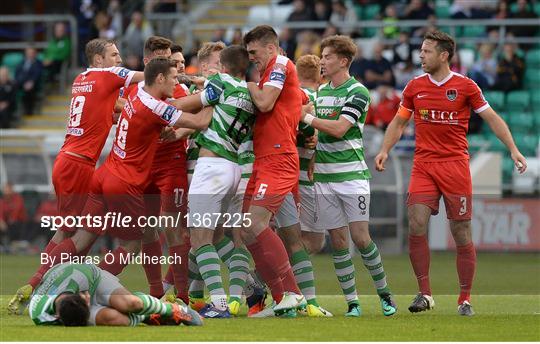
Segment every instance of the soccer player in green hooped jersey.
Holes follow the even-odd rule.
[[[315,195],[314,186],[307,176],[308,165],[314,153],[315,140],[311,138],[316,135],[314,128],[300,121],[297,137],[297,147],[300,161],[299,190],[299,208],[291,193],[287,196],[275,216],[275,221],[279,228],[278,232],[285,246],[296,281],[307,302],[306,310],[309,317],[332,317],[333,315],[319,305],[316,296],[313,267],[309,254],[318,252],[322,247],[324,239],[324,230],[317,231],[315,225]],[[296,67],[301,88],[306,95],[306,101],[314,102],[320,81],[320,58],[314,55],[306,55],[299,58],[296,62]],[[273,312],[267,314],[274,316]]]
[[[349,75],[349,68],[358,48],[350,37],[338,35],[325,38],[321,44],[322,54],[321,65],[322,75],[330,81],[320,86],[315,105],[316,117],[303,111],[302,120],[319,131],[314,164],[314,176],[318,214],[316,226],[329,231],[333,250],[334,265],[338,279],[348,305],[346,316],[361,316],[361,311],[355,285],[355,270],[349,250],[348,230],[355,245],[359,250],[365,266],[370,273],[380,298],[383,315],[390,316],[398,310],[391,296],[379,251],[370,236],[368,227],[370,198],[369,180],[371,176],[364,159],[362,131],[370,101],[369,92],[364,86]],[[308,105],[303,110],[310,110]]]
[[[219,318],[231,317],[221,277],[218,252],[220,248],[213,245],[215,241],[215,228],[224,220],[223,226],[233,226],[235,222],[243,222],[218,217],[226,212],[232,197],[236,192],[241,175],[238,159],[238,149],[240,145],[251,132],[254,121],[254,107],[245,80],[245,73],[249,65],[249,57],[245,48],[237,45],[221,50],[220,57],[223,73],[211,75],[209,81],[218,79],[223,86],[223,92],[219,100],[210,104],[214,106],[213,117],[207,129],[199,133],[195,141],[200,148],[188,195],[190,238],[192,247],[199,271],[210,294],[211,302],[199,311],[204,317]],[[242,284],[235,296],[238,306],[249,269],[249,257],[245,248],[237,247],[230,258],[230,271],[235,280],[240,279]]]
[[[142,322],[158,325],[168,323],[192,325],[202,325],[202,321],[199,315],[188,307],[169,303],[165,303],[151,296],[140,293],[131,293],[120,284],[118,278],[92,264],[75,264],[65,263],[54,266],[46,273],[32,295],[29,307],[29,314],[35,325],[53,325],[76,326],[97,325],[120,326],[134,326]]]

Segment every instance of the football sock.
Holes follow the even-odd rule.
[[[214,246],[209,244],[201,247],[195,252],[196,259],[199,271],[209,292],[211,300],[214,306],[220,310],[224,310],[228,308],[226,296],[223,286],[221,274],[219,257]]]
[[[264,254],[266,262],[270,262],[269,267],[273,269],[276,275],[283,276],[291,267],[289,261],[288,255],[283,243],[279,236],[269,227],[268,227],[260,233],[257,237],[257,241]],[[292,290],[285,290],[288,291],[294,291]]]
[[[129,325],[127,326],[137,326],[137,325],[145,320],[146,316],[129,313],[127,315],[129,319]]]
[[[292,266],[292,270],[297,284],[302,294],[305,296],[307,303],[313,305],[317,307],[319,306],[316,299],[313,268],[312,263],[308,254],[304,249],[299,251],[292,254],[290,261]]]
[[[468,244],[461,246],[457,246],[457,250],[456,263],[460,286],[460,295],[458,301],[458,305],[466,301],[470,301],[470,295],[472,287],[472,283],[474,278],[476,263],[476,253],[475,248],[472,242]]]
[[[197,263],[196,257],[193,251],[194,250],[190,250],[189,255],[189,261],[188,265],[189,269],[189,279],[191,280],[189,288],[189,298],[204,298],[204,290],[205,284],[199,270]]]
[[[103,259],[98,266],[100,268],[107,271],[116,276],[116,275],[120,274],[128,263],[130,259],[126,259],[129,253],[121,246],[120,246],[112,251],[113,258]],[[123,259],[120,258],[123,257]]]
[[[133,314],[138,315],[144,315],[159,314],[168,317],[172,315],[172,304],[162,302],[158,299],[149,295],[139,292],[135,292],[132,294],[142,300],[143,306],[141,310],[132,312]]]
[[[229,262],[229,302],[236,301],[241,302],[241,298],[249,271],[249,255],[247,251],[243,248],[235,248]]]
[[[348,249],[344,249],[340,250],[335,250],[333,253],[333,261],[336,275],[343,293],[345,297],[346,302],[349,304],[355,303],[358,304],[358,299],[355,282],[355,268],[353,263]]]
[[[71,257],[77,253],[76,247],[74,243],[71,238],[67,238],[55,247],[49,254],[49,261],[52,261],[56,264],[54,265],[62,263],[61,260],[62,254],[67,254]],[[36,272],[31,278],[28,283],[35,289],[37,285],[41,282],[43,275],[51,268],[50,264],[42,264]]]
[[[49,254],[50,254],[50,253],[58,244],[51,240],[50,240],[46,247],[45,246],[44,253]]]
[[[215,244],[215,248],[221,261],[222,261],[228,268],[230,264],[229,262],[233,254],[234,248],[234,243],[226,236],[224,236],[222,240],[219,242]]]
[[[188,264],[187,260],[184,261],[183,257],[186,253],[186,246],[184,245],[178,245],[169,247],[169,256],[182,257],[182,264],[174,263],[169,266],[169,270],[172,271],[173,278],[173,282],[177,292],[176,297],[181,299],[187,304],[189,304],[188,291],[188,270],[187,268]],[[189,246],[187,252],[189,255]]]
[[[142,243],[142,253],[147,256],[151,257],[152,261],[158,260],[158,263],[153,264],[146,262],[146,258],[143,262],[143,266],[150,289],[150,295],[158,298],[163,297],[164,291],[161,279],[162,278],[161,274],[162,270],[161,264],[159,261],[162,255],[162,249],[161,244],[159,239],[149,243]]]
[[[280,276],[276,274],[274,270],[269,266],[269,262],[266,261],[266,258],[258,242],[254,242],[253,244],[247,245],[247,247],[251,254],[255,263],[255,267],[257,271],[270,289],[273,299],[276,303],[280,302],[283,296],[284,289],[281,278]]]
[[[174,278],[173,274],[172,265],[169,265],[167,272],[162,282],[163,287],[164,291],[166,291],[173,286],[174,286]],[[188,264],[187,259],[185,262],[183,259],[183,264]]]
[[[416,276],[420,293],[431,296],[431,292],[429,278],[430,256],[430,251],[426,235],[419,236],[409,235],[409,255],[412,266]]]
[[[378,295],[389,294],[390,290],[387,285],[386,277],[380,253],[375,243],[372,240],[367,247],[359,249],[363,260],[364,265],[369,272],[373,280]]]

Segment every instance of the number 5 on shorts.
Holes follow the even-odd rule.
[[[461,216],[467,213],[467,198],[462,196],[461,198],[460,196],[461,207],[459,211],[459,215]]]
[[[255,195],[255,200],[260,200],[264,198],[268,185],[263,183],[261,183],[257,192],[256,197]]]

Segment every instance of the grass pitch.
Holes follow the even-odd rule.
[[[25,282],[37,266],[39,257],[0,256],[0,340],[5,341],[240,341],[540,341],[540,254],[479,254],[472,302],[477,315],[471,318],[457,316],[457,301],[458,286],[454,253],[434,253],[432,257],[431,272],[432,288],[436,304],[435,309],[426,313],[410,314],[407,309],[416,291],[416,283],[407,255],[383,257],[390,287],[395,295],[399,310],[395,316],[388,318],[383,316],[370,278],[359,257],[354,258],[357,274],[357,287],[363,311],[362,318],[344,318],[346,307],[334,273],[331,257],[322,254],[313,258],[319,304],[334,313],[334,318],[317,319],[300,316],[295,319],[249,319],[245,317],[245,308],[238,318],[222,320],[205,320],[205,326],[196,328],[139,326],[135,328],[118,328],[96,327],[90,328],[38,327],[33,324],[28,316],[8,316],[5,307],[13,292]],[[143,269],[139,266],[129,266],[120,277],[123,284],[132,291],[147,290]]]

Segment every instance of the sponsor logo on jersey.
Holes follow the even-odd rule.
[[[446,94],[447,98],[451,101],[455,101],[458,95],[458,93],[456,89],[448,89],[447,91],[446,89]]]
[[[283,72],[279,71],[275,71],[271,72],[269,80],[272,81],[285,82],[285,75]]]
[[[123,78],[126,78],[128,75],[129,74],[129,70],[124,68],[123,68],[119,70],[117,74],[119,74],[117,75]]]
[[[166,108],[161,116],[161,118],[168,122],[170,121],[173,115],[176,110],[177,109],[173,106],[167,106],[167,108]]]
[[[420,109],[419,112],[421,119],[425,121],[440,123],[447,124],[458,124],[458,112],[456,111],[434,110],[428,109]]]
[[[113,150],[116,155],[120,158],[123,159],[126,157],[126,152],[119,147],[115,144],[113,146]]]
[[[84,129],[82,128],[68,128],[67,131],[67,135],[80,136],[82,136],[84,132]]]

